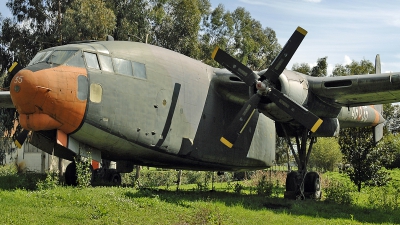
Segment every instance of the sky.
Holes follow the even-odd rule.
[[[374,62],[376,54],[380,54],[382,68],[382,72],[400,72],[400,1],[396,0],[392,1],[386,0],[375,1],[355,0],[232,0],[210,0],[212,7],[217,7],[219,3],[224,5],[226,10],[233,11],[238,7],[244,7],[254,19],[260,21],[263,26],[272,28],[276,33],[279,43],[283,46],[297,27],[300,26],[309,32],[286,68],[290,69],[294,63],[307,63],[314,67],[318,58],[328,56],[328,76],[336,64],[348,64],[353,60],[358,61],[365,59]],[[5,5],[8,0],[0,0],[0,11],[3,17],[10,17],[11,13]]]
[[[279,43],[283,46],[297,27],[300,26],[309,32],[286,68],[291,68],[294,63],[307,63],[314,67],[318,58],[327,57],[329,75],[336,64],[349,64],[352,60],[359,61],[365,59],[374,63],[376,54],[380,54],[382,68],[382,72],[400,72],[400,1],[379,0],[381,1],[348,0],[227,0],[210,0],[213,8],[223,3],[226,10],[233,11],[238,7],[242,7],[249,11],[253,19],[260,21],[263,26],[272,28],[276,33]]]

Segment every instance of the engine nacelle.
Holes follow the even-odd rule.
[[[339,134],[340,128],[340,124],[338,119],[336,118],[322,118],[323,122],[319,128],[316,132],[311,134],[312,136],[317,137],[337,137]]]
[[[301,74],[293,71],[285,70],[280,76],[279,79],[279,84],[277,84],[276,88],[296,102],[301,105],[305,105],[307,102],[309,90],[308,92],[308,82],[306,78]],[[277,107],[275,103],[270,101],[266,102],[262,102],[259,106],[260,111],[267,116],[274,120],[281,122],[286,122],[292,120],[292,117],[287,114],[279,108]]]

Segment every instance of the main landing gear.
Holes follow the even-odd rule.
[[[291,199],[303,199],[307,198],[316,199],[320,199],[321,197],[320,176],[315,172],[308,172],[307,167],[313,144],[316,143],[316,137],[311,137],[309,130],[304,127],[296,132],[295,137],[296,140],[297,154],[290,139],[285,128],[283,126],[283,131],[285,132],[286,140],[289,146],[298,166],[298,171],[292,171],[287,174],[286,183],[286,190],[284,194],[284,198]]]

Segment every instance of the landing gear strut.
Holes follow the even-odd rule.
[[[282,126],[288,144],[295,159],[298,166],[298,171],[292,171],[288,173],[286,180],[286,190],[284,194],[284,198],[291,199],[306,199],[304,198],[320,199],[321,197],[320,178],[317,172],[308,172],[307,167],[313,144],[316,143],[316,137],[312,137],[310,131],[304,127],[297,131],[295,137],[296,140],[297,154],[294,148],[286,129]]]

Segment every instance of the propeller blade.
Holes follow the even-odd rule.
[[[27,137],[29,132],[29,130],[25,130],[25,128],[17,137],[14,143],[15,143],[15,145],[19,148],[21,148]]]
[[[322,123],[324,121],[311,112],[291,99],[287,96],[276,89],[272,87],[271,87],[268,93],[268,96],[277,106],[288,114],[295,120],[311,131],[313,132],[317,131],[317,130]]]
[[[274,60],[266,72],[262,75],[263,79],[268,79],[270,82],[275,83],[277,82],[280,75],[286,67],[292,57],[304,38],[307,33],[307,31],[300,27],[297,27],[297,28],[292,35],[279,54]]]
[[[217,46],[214,50],[211,57],[216,61],[227,69],[231,72],[236,75],[249,86],[252,87],[258,79],[260,77],[256,74],[250,69],[234,58],[221,49]]]
[[[10,75],[10,77],[14,77],[14,75],[22,69],[22,67],[18,62],[14,62],[11,67],[10,67],[8,71]]]
[[[245,104],[241,109],[232,122],[223,136],[221,137],[220,141],[225,145],[231,149],[233,145],[236,141],[238,137],[243,131],[246,126],[250,120],[256,109],[262,97],[258,94],[254,94]]]
[[[287,65],[304,38],[307,33],[308,32],[299,26],[292,35],[279,54],[265,73],[260,77],[249,68],[244,65],[222,50],[217,47],[214,50],[211,57],[245,82],[248,86],[252,87],[255,85],[258,92],[249,99],[237,115],[225,134],[220,140],[224,144],[231,149],[240,134],[241,134],[257,108],[263,94],[276,104],[281,109],[288,114],[295,120],[314,133],[324,121],[317,116],[282,93],[274,87],[277,82],[279,77]]]

